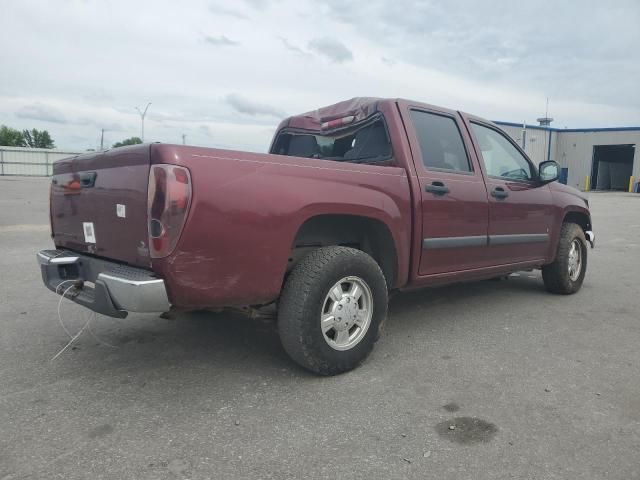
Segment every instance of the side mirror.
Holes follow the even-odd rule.
[[[559,178],[560,168],[556,161],[544,161],[539,164],[539,178],[542,183],[549,183],[555,181]]]

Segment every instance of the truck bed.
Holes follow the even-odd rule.
[[[153,144],[115,149],[104,153],[89,154],[58,162],[54,166],[52,193],[52,231],[56,247],[149,269],[165,280],[170,303],[187,308],[195,308],[268,303],[278,298],[297,232],[305,222],[316,216],[329,214],[367,216],[389,225],[396,245],[402,248],[398,251],[399,279],[407,276],[411,227],[411,202],[407,174],[403,168],[350,163],[325,160],[165,144]],[[183,166],[190,171],[192,186],[192,198],[185,225],[175,249],[165,258],[150,258],[149,247],[147,194],[150,165],[169,164]],[[95,244],[85,230],[87,222],[92,224]],[[118,205],[124,205],[125,217],[118,216]]]

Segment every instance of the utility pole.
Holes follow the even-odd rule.
[[[143,112],[139,107],[135,107],[141,117],[141,139],[143,143],[144,141],[144,120],[148,109],[151,104],[151,102],[149,102],[146,106]]]
[[[549,104],[549,98],[547,98],[546,103],[545,116],[537,119],[541,127],[545,127],[547,131],[547,134],[545,134],[545,143],[544,147],[546,151],[544,158],[546,158],[546,160],[550,160],[551,153],[551,149],[552,131],[550,125],[554,119],[550,117],[548,112]]]
[[[104,150],[103,145],[104,147],[104,128],[102,128],[101,131],[100,149],[100,151],[102,151]]]
[[[186,145],[186,134],[182,134],[182,144],[185,145]]]

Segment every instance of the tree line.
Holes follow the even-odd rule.
[[[142,140],[138,137],[134,136],[113,144],[113,148],[114,148],[131,145],[141,144]]]
[[[5,146],[25,147],[51,149],[55,148],[55,144],[48,131],[35,129],[21,131],[1,124],[0,129],[0,145]]]
[[[55,143],[47,130],[39,130],[35,129],[27,130],[18,130],[1,124],[0,129],[0,146],[9,146],[35,148],[51,149],[55,148]],[[113,144],[112,148],[115,148],[130,145],[141,144],[142,140],[138,137],[134,136]]]

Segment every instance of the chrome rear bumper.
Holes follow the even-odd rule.
[[[66,297],[96,312],[113,317],[124,318],[128,312],[166,312],[170,307],[164,281],[149,271],[64,250],[42,250],[36,256],[41,269],[43,281],[49,289],[59,294],[67,291]]]

